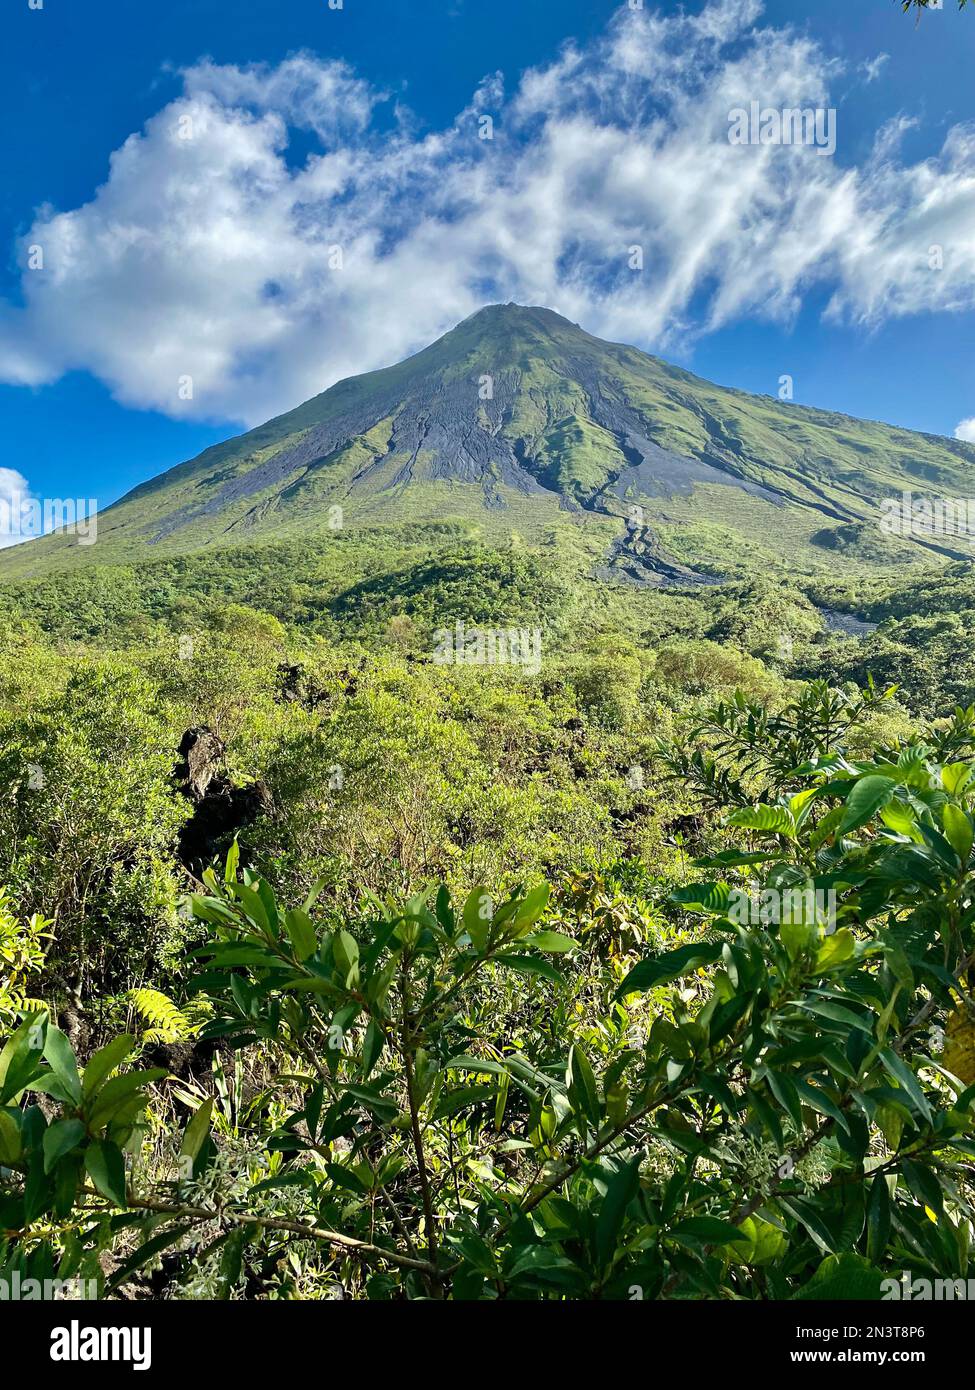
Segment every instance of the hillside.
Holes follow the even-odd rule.
[[[734,574],[742,541],[753,559],[813,574],[965,557],[948,542],[891,540],[878,528],[881,501],[907,490],[948,497],[970,494],[975,446],[719,387],[632,347],[602,342],[548,309],[497,305],[482,309],[422,352],[395,366],[340,382],[305,404],[138,487],[100,516],[97,545],[81,548],[70,535],[50,536],[0,554],[0,578],[28,578],[82,565],[132,563],[195,551],[383,528],[455,523],[470,538],[569,536],[592,573],[605,578],[655,584]]]

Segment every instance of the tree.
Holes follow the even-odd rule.
[[[903,9],[906,13],[912,9],[918,11],[918,20],[922,11],[928,9],[939,9],[944,7],[938,0],[900,0]],[[968,4],[968,0],[958,0],[959,9],[963,8]]]

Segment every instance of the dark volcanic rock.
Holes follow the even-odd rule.
[[[223,741],[212,731],[204,726],[187,730],[182,737],[178,750],[179,759],[174,772],[183,794],[198,802],[202,800],[222,761],[226,750]]]
[[[223,742],[211,729],[200,727],[186,731],[179,746],[180,761],[173,772],[181,793],[194,803],[194,813],[181,829],[179,836],[179,859],[186,868],[195,873],[208,864],[225,849],[238,831],[273,809],[273,799],[263,780],[244,787],[236,786],[220,769],[225,750]]]

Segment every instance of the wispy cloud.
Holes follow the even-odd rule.
[[[790,29],[760,28],[760,0],[715,0],[696,16],[624,9],[588,48],[568,47],[506,92],[501,76],[489,77],[449,129],[426,132],[343,65],[300,54],[278,66],[241,68],[201,62],[184,74],[184,92],[112,155],[106,182],[77,210],[41,213],[23,244],[23,305],[0,307],[0,380],[37,383],[81,367],[103,379],[121,401],[166,412],[256,422],[321,390],[341,376],[393,362],[492,298],[547,304],[603,335],[659,348],[750,315],[788,322],[812,288],[827,292],[829,316],[866,325],[924,310],[954,312],[975,307],[975,126],[955,126],[938,155],[912,164],[901,156],[902,120],[883,128],[869,157],[854,165],[838,110],[838,154],[830,159],[797,145],[729,145],[729,111],[756,101],[764,108],[827,106],[840,69],[810,38]]]
[[[878,79],[886,63],[889,61],[890,55],[886,53],[880,53],[870,60],[864,61],[860,66],[860,70],[868,83],[872,82]]]

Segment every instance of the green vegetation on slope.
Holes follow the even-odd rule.
[[[613,539],[624,544],[634,507],[661,550],[708,574],[740,566],[742,548],[758,546],[773,565],[811,572],[853,572],[901,563],[936,564],[965,554],[950,538],[891,540],[880,531],[881,503],[906,491],[951,498],[969,495],[974,446],[720,387],[632,348],[603,342],[548,310],[498,305],[482,310],[419,354],[391,368],[342,382],[297,409],[144,484],[100,516],[97,544],[79,547],[70,535],[51,536],[0,554],[0,577],[42,577],[53,570],[327,535],[340,529],[405,528],[450,519],[472,528],[517,530],[532,542],[570,513],[604,554]]]

